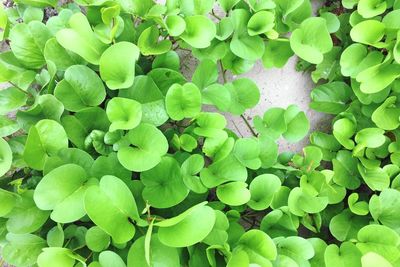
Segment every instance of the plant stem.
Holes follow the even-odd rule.
[[[250,124],[248,120],[247,120],[243,114],[239,116],[242,118],[246,125],[249,129],[254,137],[257,137],[257,133],[255,132],[253,128]]]
[[[24,90],[18,86],[14,83],[10,81],[7,83],[9,83],[21,92],[27,95],[28,97],[33,98],[33,95],[30,93]]]
[[[245,117],[244,115],[240,115],[243,120],[250,131],[254,137],[257,137],[257,134],[252,127],[249,122]],[[222,75],[223,82],[226,83],[227,81],[226,74],[226,70],[224,68],[221,60],[219,60],[219,63]]]
[[[226,74],[226,70],[224,68],[221,60],[219,60],[219,63],[222,75],[223,82],[226,83],[227,81]]]
[[[221,20],[222,18],[215,14],[214,10],[212,10],[211,15],[216,18],[216,19]]]

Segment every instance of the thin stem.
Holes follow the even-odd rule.
[[[219,63],[222,75],[223,82],[226,83],[227,81],[226,75],[226,71],[223,66],[222,62],[220,59]]]
[[[240,115],[243,120],[244,121],[246,125],[249,129],[251,132],[253,136],[257,137],[257,134],[252,127],[248,121],[243,114],[241,115]]]
[[[248,121],[244,116],[245,115],[241,115],[241,117],[252,134],[253,136],[257,137],[257,133],[254,130]],[[219,60],[219,63],[222,75],[223,82],[226,83],[227,81],[226,74],[226,70],[224,68],[221,60]]]
[[[215,14],[214,10],[212,10],[211,15],[216,18],[216,19],[221,20],[222,18]]]
[[[85,262],[93,255],[93,252],[91,251],[87,258],[86,257]]]
[[[17,89],[28,96],[28,97],[33,98],[33,95],[30,93],[24,90],[18,86],[14,83],[10,81],[7,83],[9,83]]]

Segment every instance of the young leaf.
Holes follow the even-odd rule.
[[[135,73],[135,63],[139,57],[139,50],[137,46],[131,43],[127,42],[120,42],[113,45],[106,49],[99,60],[100,68],[100,75],[102,79],[111,90],[127,88],[131,87],[134,81]]]
[[[56,33],[56,37],[57,41],[66,49],[71,51],[79,55],[87,61],[92,64],[98,65],[99,63],[100,57],[106,48],[105,44],[96,38],[94,33],[85,15],[78,12],[71,16],[69,20],[69,24],[70,28],[62,29]]]
[[[267,208],[271,205],[273,198],[281,186],[281,182],[279,178],[272,174],[264,174],[256,177],[252,180],[249,187],[250,191],[251,197],[250,201],[246,204],[250,207],[255,210],[263,210]]]
[[[125,98],[118,97],[114,97],[108,102],[106,112],[109,119],[111,123],[110,128],[110,132],[113,132],[117,130],[129,130],[134,128],[138,126],[142,118],[142,111],[141,104],[137,101]]]
[[[209,46],[211,42],[214,38],[216,34],[216,28],[214,23],[210,19],[205,16],[201,15],[195,15],[193,16],[189,16],[185,18],[186,26],[185,30],[180,37],[187,43],[191,46],[195,48],[205,48]]]
[[[173,120],[181,120],[185,118],[192,118],[199,114],[201,110],[201,95],[200,91],[197,86],[191,83],[186,83],[184,86],[177,84],[172,85],[167,92],[165,101],[168,114]]]
[[[165,40],[159,41],[159,29],[155,26],[150,26],[150,27],[144,30],[139,37],[138,42],[138,46],[140,50],[141,53],[146,56],[151,55],[159,55],[168,52],[171,48],[172,44],[170,40]]]
[[[328,31],[325,19],[319,18],[313,17],[315,18],[309,18],[303,21],[298,29],[294,30],[290,38],[291,47],[296,54],[301,58],[313,64],[320,64],[323,60],[323,55],[328,52],[333,48],[333,43]]]

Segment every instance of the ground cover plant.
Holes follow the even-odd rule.
[[[0,39],[11,47],[0,54],[0,81],[11,85],[0,93],[0,236],[3,261],[16,266],[62,267],[209,266],[351,267],[400,266],[400,107],[398,101],[400,84],[400,0],[355,0],[327,1],[314,17],[310,0],[167,0],[164,5],[148,0],[79,0],[64,2],[49,0],[19,0],[0,7]],[[283,67],[292,55],[299,56],[298,71],[309,71],[316,85],[311,94],[311,108],[333,115],[331,132],[312,132],[309,145],[299,154],[290,152],[278,153],[277,139],[284,138],[290,142],[297,142],[306,136],[310,127],[306,115],[295,105],[267,110],[264,115],[254,118],[253,136],[240,138],[227,128],[226,120],[220,111],[240,116],[259,102],[260,94],[256,84],[247,78],[228,79],[226,73],[241,74],[249,71],[256,62],[261,60],[265,68]],[[181,72],[180,53],[191,53],[199,62],[191,78],[185,78]],[[215,112],[205,111],[204,106],[214,106]]]

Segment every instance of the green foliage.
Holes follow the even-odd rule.
[[[169,0],[163,5],[150,0],[87,1],[79,0],[67,2],[19,0],[9,7],[0,6],[0,38],[9,44],[9,50],[0,53],[0,82],[9,82],[10,86],[0,92],[0,239],[3,260],[12,265],[45,267],[60,266],[129,266],[227,266],[231,267],[264,266],[338,266],[383,267],[398,266],[400,261],[400,144],[399,120],[400,66],[399,1],[371,0],[330,1],[320,9],[318,17],[312,17],[312,6],[310,0]],[[300,58],[298,70],[310,70],[312,79],[317,84],[311,91],[311,109],[332,115],[331,130],[310,133],[310,143],[299,153],[281,152],[277,143],[281,137],[292,143],[303,140],[309,133],[310,125],[305,113],[293,104],[285,108],[273,107],[254,119],[254,125],[247,121],[246,111],[256,106],[261,98],[257,83],[238,75],[247,72],[260,60],[265,68],[283,67],[294,54]],[[227,119],[214,109],[242,117],[252,129],[252,136],[239,137],[227,127]],[[181,72],[186,54],[193,55],[198,62],[193,74],[185,77]]]

